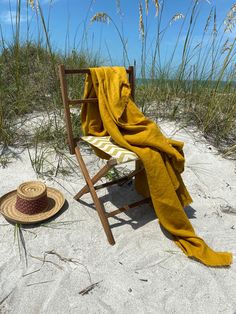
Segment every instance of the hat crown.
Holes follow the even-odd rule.
[[[20,185],[17,189],[17,193],[18,197],[22,198],[26,200],[35,200],[40,198],[45,195],[47,191],[46,186],[43,182],[37,181],[28,181],[30,182],[25,182]]]
[[[1,197],[0,198],[0,213],[8,220],[19,223],[26,224],[37,223],[45,220],[51,217],[57,213],[63,205],[65,200],[63,194],[58,190],[54,188],[50,187],[46,187],[46,185],[40,181],[31,181],[20,184],[17,189],[9,192]]]

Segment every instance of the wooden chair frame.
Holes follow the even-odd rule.
[[[70,105],[80,105],[84,103],[92,103],[97,104],[98,100],[94,98],[82,99],[69,99],[68,94],[66,75],[81,74],[90,74],[89,69],[66,69],[64,65],[59,65],[58,69],[59,71],[59,75],[62,98],[64,107],[65,119],[69,148],[71,154],[75,154],[86,182],[86,184],[73,198],[78,201],[85,193],[90,193],[107,237],[108,241],[113,246],[115,242],[108,219],[109,218],[114,216],[131,208],[141,205],[150,201],[149,197],[131,204],[127,204],[120,208],[109,213],[106,212],[104,206],[100,200],[96,192],[99,189],[116,184],[122,184],[130,180],[138,173],[143,170],[142,164],[140,162],[136,162],[136,169],[129,174],[121,178],[95,186],[98,181],[107,174],[108,171],[118,164],[115,158],[110,158],[105,165],[105,166],[100,169],[96,175],[91,178],[81,153],[79,146],[77,142],[79,139],[74,137],[73,132],[70,110]],[[135,81],[134,72],[134,66],[130,66],[126,71],[129,77],[129,81],[131,88],[131,95],[134,100]]]

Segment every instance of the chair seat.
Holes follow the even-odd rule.
[[[104,152],[109,155],[113,158],[116,159],[118,164],[124,163],[126,162],[138,160],[139,158],[135,153],[117,145],[117,144],[113,142],[112,138],[109,136],[100,137],[92,136],[82,136],[81,139],[86,142]]]

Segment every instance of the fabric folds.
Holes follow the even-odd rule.
[[[82,127],[84,135],[101,136],[110,135],[117,144],[130,150],[136,153],[142,161],[145,170],[136,176],[135,184],[138,192],[151,197],[155,211],[161,225],[172,235],[175,242],[187,256],[194,258],[209,266],[226,266],[231,264],[232,260],[232,254],[225,252],[215,252],[200,238],[196,235],[192,226],[183,208],[192,202],[192,200],[185,186],[181,177],[184,167],[183,143],[166,138],[155,123],[144,116],[137,107],[131,98],[131,92],[125,68],[119,67],[102,67],[89,69],[91,74],[86,77],[84,97],[89,98],[98,97],[98,106],[90,103],[83,104],[81,115],[82,119]]]

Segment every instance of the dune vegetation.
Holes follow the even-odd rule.
[[[214,6],[209,6],[209,13],[203,29],[201,38],[196,42],[193,32],[198,25],[200,10],[199,1],[193,1],[192,5],[187,14],[177,13],[171,18],[168,25],[163,25],[163,16],[165,12],[165,2],[144,0],[136,3],[139,11],[139,19],[138,24],[140,40],[140,56],[137,56],[137,66],[136,103],[144,113],[158,119],[168,119],[178,121],[183,127],[192,126],[197,127],[211,143],[215,145],[224,156],[234,157],[236,150],[236,101],[235,78],[236,40],[231,34],[236,18],[236,4],[230,8],[223,22],[218,20]],[[6,165],[14,146],[26,148],[36,147],[38,152],[40,147],[42,161],[43,152],[47,151],[48,147],[53,148],[53,152],[62,154],[66,148],[65,141],[65,128],[62,122],[63,118],[63,111],[57,72],[57,65],[63,63],[68,67],[83,67],[112,64],[106,57],[101,55],[96,51],[91,51],[74,47],[71,51],[61,52],[54,47],[50,40],[50,34],[40,2],[29,0],[27,4],[19,0],[17,4],[16,16],[12,20],[12,42],[8,41],[0,27],[0,140],[1,144],[0,159],[2,166]],[[128,42],[113,17],[104,12],[98,12],[87,19],[87,23],[109,23],[108,27],[112,27],[118,36],[123,52],[121,56],[121,64],[126,65],[130,64]],[[21,10],[26,4],[28,12],[34,12],[38,25],[38,35],[32,39],[29,22],[28,35],[22,39],[21,32]],[[163,42],[169,26],[175,23],[179,30],[173,50],[164,62],[162,58]],[[48,118],[31,130],[28,122],[41,113],[46,114]],[[81,85],[78,80],[72,80],[70,84],[70,93],[77,95],[82,93]],[[156,18],[156,34],[149,34],[147,27],[147,20]],[[75,113],[73,117],[74,126],[79,130],[79,118]],[[177,50],[181,50],[181,60],[177,65],[175,57]],[[154,6],[156,13],[156,17],[150,16],[149,12],[150,6]],[[120,4],[116,0],[117,10],[114,14],[119,14]],[[37,163],[37,158],[31,156],[32,162]],[[40,173],[40,166],[36,171]]]

